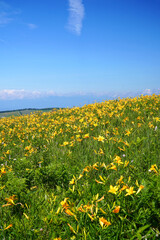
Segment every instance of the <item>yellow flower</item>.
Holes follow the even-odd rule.
[[[102,228],[104,227],[102,226],[110,226],[112,224],[103,217],[101,217],[100,219],[99,217],[99,222]]]
[[[67,224],[72,232],[75,234],[77,234],[73,228],[68,222]]]
[[[65,211],[68,215],[73,216],[74,216],[74,213],[72,212],[67,208],[66,207]]]
[[[23,215],[27,218],[25,219],[29,220],[29,216],[28,218],[27,214],[23,213]]]
[[[125,135],[129,136],[131,134],[130,130],[126,130],[126,134]]]
[[[16,200],[16,199],[15,195],[10,196],[9,198],[5,198],[5,199],[7,202],[8,203],[2,206],[3,207],[8,206],[15,205],[14,200]]]
[[[130,162],[126,160],[124,164],[124,168],[128,166],[129,163]]]
[[[104,139],[106,139],[102,136],[100,136],[96,139],[99,141],[104,142]]]
[[[120,209],[120,206],[119,206],[115,207],[115,209],[111,212],[115,213],[119,213]]]
[[[119,184],[124,182],[122,181],[124,177],[122,175],[116,183],[116,184],[120,183]]]
[[[66,197],[63,201],[60,202],[62,203],[60,203],[63,208],[68,208],[69,206],[67,202],[68,197],[67,199]]]
[[[86,134],[82,137],[86,139],[87,138],[89,138],[89,134]]]
[[[134,194],[136,191],[133,191],[134,187],[130,187],[129,189],[126,189],[127,194],[125,196]]]
[[[114,187],[111,185],[110,184],[110,189],[111,190],[107,191],[113,194],[117,194],[118,188],[119,187],[115,186]]]
[[[102,151],[101,147],[98,153],[100,154],[104,154],[103,149]]]
[[[90,166],[86,166],[83,170],[83,174],[85,172],[89,172],[90,170]]]
[[[12,224],[11,224],[4,229],[5,230],[6,230],[12,227],[14,225]]]
[[[5,168],[6,167],[2,167],[1,170],[1,174],[5,174],[6,173]]]
[[[138,194],[144,187],[145,186],[141,185],[140,186],[136,194]]]
[[[156,122],[160,122],[160,118],[158,117],[154,117],[154,119]]]
[[[117,172],[117,167],[113,164],[115,163],[111,163],[111,167],[108,169],[116,170]]]
[[[68,183],[72,185],[75,184],[75,180],[76,180],[75,176],[73,176],[72,180]]]
[[[77,210],[81,212],[85,212],[84,208],[83,210],[83,205],[81,203],[81,205]]]
[[[69,144],[70,143],[66,141],[62,143],[64,144],[61,146],[65,146]]]
[[[128,188],[126,185],[122,185],[124,186],[119,190],[122,191]]]
[[[154,166],[153,164],[149,170],[150,171],[155,171],[153,172],[157,173],[159,172],[155,169],[158,169],[156,164],[154,164]]]
[[[96,201],[97,202],[99,202],[103,200],[104,198],[104,194],[101,198]]]
[[[121,157],[117,156],[114,158],[114,160],[115,162],[119,164],[117,165],[123,164],[122,160],[121,162]]]

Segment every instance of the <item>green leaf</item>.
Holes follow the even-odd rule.
[[[139,229],[137,232],[137,234],[139,234],[143,232],[145,230],[151,226],[148,224],[140,228]]]

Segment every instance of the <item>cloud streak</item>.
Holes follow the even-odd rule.
[[[57,92],[50,90],[52,91],[29,91],[22,89],[19,90],[15,89],[6,89],[0,90],[0,100],[13,100],[32,99],[37,99],[49,97],[55,97],[53,96],[60,97],[76,97],[74,96],[88,97],[92,96],[97,97],[103,97],[111,99],[121,97],[121,98],[126,97],[130,97],[139,96],[142,94],[147,95],[151,95],[154,93],[158,95],[159,93],[160,95],[160,88],[156,89],[146,89],[141,91],[117,92],[80,92],[60,93],[55,93]]]
[[[83,2],[82,4],[82,0],[68,0],[69,2],[69,15],[68,26],[67,26],[69,30],[77,35],[80,35],[81,34],[83,18],[84,18],[84,11],[85,13]]]
[[[12,8],[10,8],[12,7],[5,2],[4,1],[0,1],[0,26],[4,26],[8,24],[14,20],[15,15],[16,15],[20,14],[20,10],[16,10]]]
[[[37,28],[37,25],[35,24],[30,23],[26,25],[30,28],[29,29],[33,30]]]

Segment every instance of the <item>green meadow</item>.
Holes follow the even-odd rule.
[[[31,239],[46,240],[94,240],[153,239],[160,239],[160,95],[143,96],[105,101],[101,103],[96,103],[80,107],[69,108],[46,112],[37,112],[24,115],[0,118],[0,239],[7,240]]]

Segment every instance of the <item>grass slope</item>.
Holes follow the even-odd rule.
[[[160,95],[112,100],[88,105],[81,108],[63,109],[51,112],[37,113],[21,116],[4,118],[0,118],[0,219],[0,239],[53,239],[57,240],[66,239],[85,239],[89,240],[122,239],[160,239],[160,112]]]

